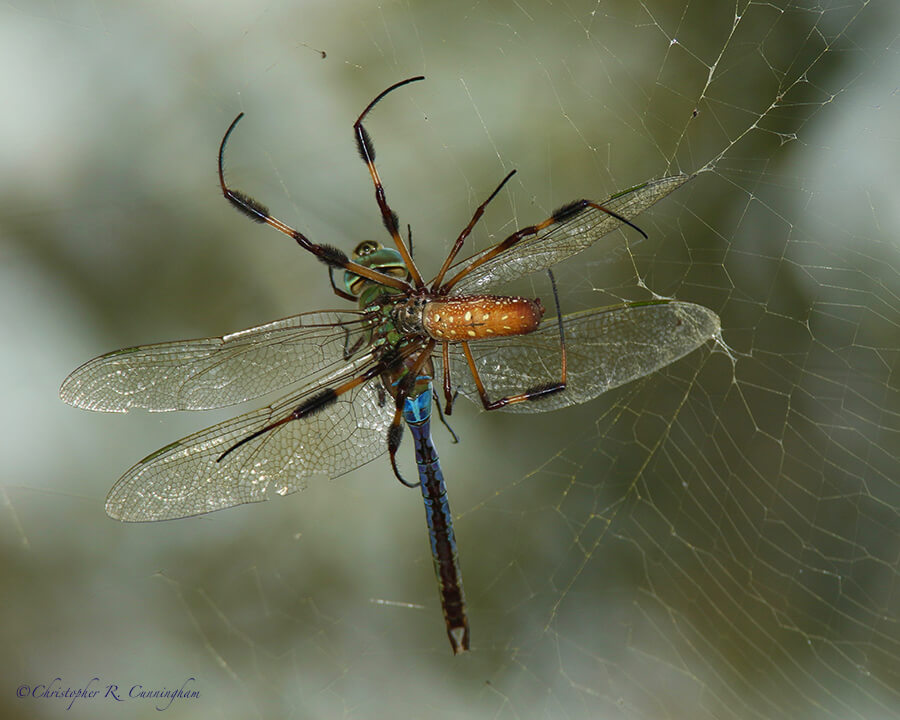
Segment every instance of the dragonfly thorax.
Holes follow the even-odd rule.
[[[425,297],[413,297],[397,303],[393,306],[390,312],[391,319],[394,325],[401,334],[408,334],[429,335],[423,322],[428,302]]]
[[[358,244],[353,253],[352,258],[354,262],[392,277],[409,280],[409,272],[400,254],[397,250],[386,248],[374,241],[367,240]],[[387,289],[368,279],[347,270],[344,275],[344,284],[347,292],[361,299],[361,306],[365,306],[372,298]]]

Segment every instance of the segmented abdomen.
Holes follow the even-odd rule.
[[[424,328],[430,336],[438,340],[457,341],[525,334],[536,329],[545,311],[539,300],[519,297],[487,296],[467,296],[447,300],[429,301],[425,306],[423,313]]]

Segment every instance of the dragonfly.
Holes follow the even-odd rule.
[[[435,276],[427,282],[413,260],[411,232],[404,240],[376,168],[374,146],[363,122],[377,102],[400,87],[425,79],[419,75],[391,85],[368,104],[353,125],[357,149],[371,176],[382,221],[394,247],[364,239],[349,257],[336,247],[317,243],[273,216],[263,204],[225,182],[225,145],[244,113],[233,119],[218,148],[218,176],[223,195],[237,211],[290,237],[328,267],[333,293],[356,304],[353,309],[307,312],[222,336],[145,345],[103,354],[78,368],[61,384],[60,399],[79,408],[102,412],[201,410],[235,405],[287,387],[291,391],[268,406],[247,412],[165,446],[132,466],[106,496],[107,515],[129,523],[190,517],[302,490],[312,476],[336,478],[388,453],[393,473],[404,485],[422,490],[433,561],[448,638],[454,655],[470,649],[470,635],[457,548],[445,480],[430,430],[433,406],[448,416],[459,394],[490,411],[543,412],[586,402],[609,390],[653,373],[696,349],[719,334],[719,317],[704,306],[672,299],[631,302],[561,316],[552,266],[626,227],[646,237],[631,219],[681,186],[692,176],[681,174],[645,182],[597,203],[583,199],[562,206],[544,221],[517,230],[501,241],[462,260],[457,259],[477,221],[515,172],[510,172],[472,215]],[[496,294],[495,287],[537,271],[549,272],[558,316],[545,319],[541,299]],[[418,481],[406,481],[396,463],[405,426],[412,436]],[[334,272],[342,270],[344,282],[335,284]]]

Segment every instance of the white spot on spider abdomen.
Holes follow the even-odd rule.
[[[465,296],[444,300],[427,301],[423,314],[423,324],[427,333],[434,339],[452,341],[462,339],[473,340],[483,338],[526,334],[536,329],[544,313],[540,300],[528,298],[484,295],[480,296]]]

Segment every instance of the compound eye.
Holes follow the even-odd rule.
[[[376,241],[367,240],[358,244],[353,253],[355,257],[365,257],[374,253],[381,249],[382,245]]]

